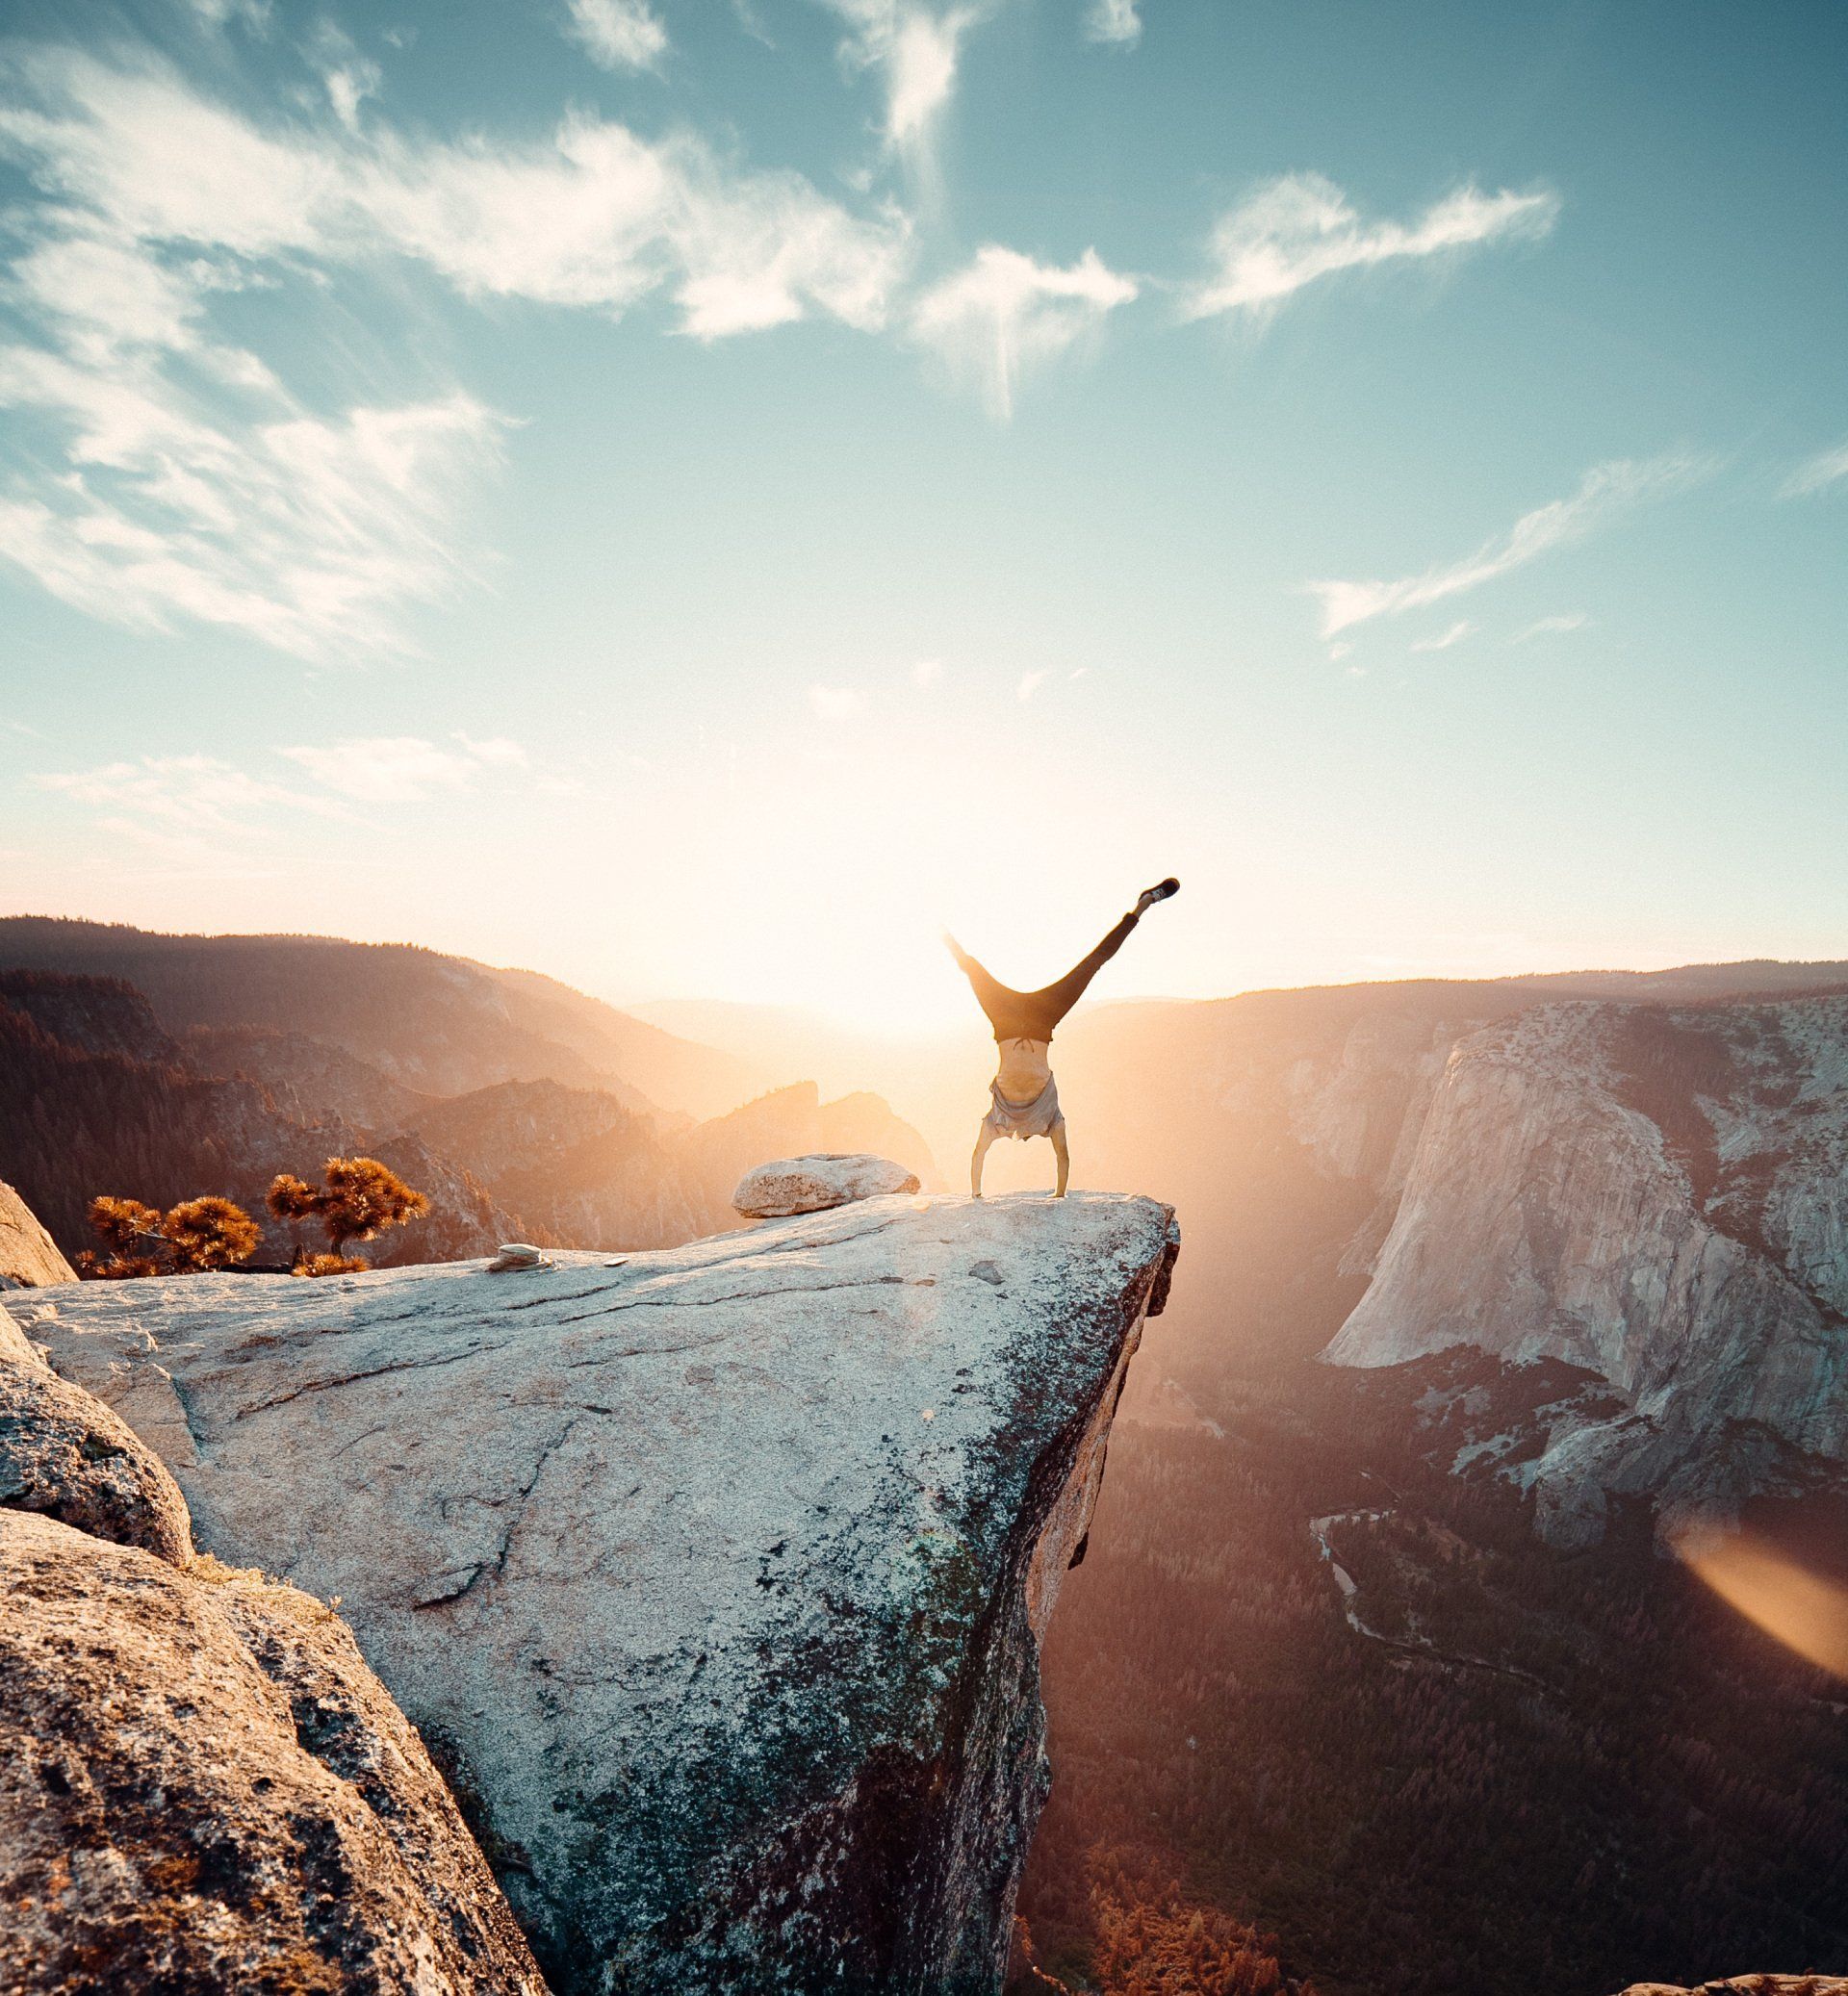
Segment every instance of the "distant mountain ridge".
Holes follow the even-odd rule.
[[[197,1029],[253,1029],[298,1035],[341,1048],[402,1086],[442,1097],[510,1080],[549,1079],[609,1089],[634,1106],[703,1116],[723,1113],[755,1091],[759,1078],[737,1058],[679,1038],[534,972],[500,969],[408,944],[370,944],[312,935],[175,935],[60,917],[0,917],[0,969],[42,970],[118,980],[142,992],[165,1028],[177,1036]]]
[[[312,1175],[329,1154],[376,1154],[430,1197],[430,1216],[382,1237],[369,1253],[385,1265],[482,1255],[506,1239],[602,1248],[672,1245],[737,1223],[729,1197],[742,1171],[769,1157],[820,1148],[883,1149],[934,1178],[927,1146],[875,1096],[823,1104],[812,1082],[755,1095],[748,1065],[634,1021],[551,980],[405,948],[306,938],[156,936],[102,925],[11,918],[0,925],[0,1165],[70,1254],[87,1245],[88,1201],[104,1190],[166,1206],[205,1191],[226,1193],[262,1221],[261,1262],[288,1260],[295,1235],[263,1212],[264,1191],[278,1170]],[[640,1073],[678,1105],[667,1110],[625,1074]],[[714,1102],[726,1113],[698,1118],[683,1105]],[[147,975],[156,1000],[126,979]]]

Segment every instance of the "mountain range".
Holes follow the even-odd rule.
[[[1017,1986],[1083,1985],[1136,1894],[1179,1921],[1233,1919],[1322,1996],[1598,1996],[1630,1983],[1848,1958],[1838,1887],[1848,1767],[1838,1683],[1732,1610],[1676,1551],[1692,1524],[1734,1522],[1848,1601],[1848,963],[1752,963],[1468,982],[1426,980],[1080,1008],[1054,1045],[1077,1183],[1174,1204],[1189,1245],[1131,1375],[1084,1567],[1072,1574],[1044,1656],[1055,1786],[1020,1902],[1033,1950]],[[972,1138],[990,1068],[984,1027],[907,1042],[844,1033],[808,1014],[711,1003],[653,1006],[638,1019],[544,979],[420,951],[290,937],[166,938],[91,924],[0,920],[0,1165],[70,1251],[94,1190],[167,1201],[212,1189],[257,1200],[270,1172],[364,1145],[434,1195],[430,1219],[378,1243],[390,1262],[479,1253],[506,1235],[603,1248],[667,1244],[732,1224],[729,1190],[748,1165],[800,1149],[875,1149],[931,1177]],[[997,1148],[990,1190],[1047,1182],[1043,1145]]]
[[[376,1154],[430,1198],[429,1215],[379,1239],[373,1257],[394,1265],[487,1253],[505,1238],[614,1248],[674,1244],[736,1223],[729,1195],[744,1170],[767,1157],[820,1149],[879,1150],[934,1178],[928,1147],[874,1096],[826,1103],[806,1080],[759,1093],[760,1075],[732,1056],[673,1036],[549,979],[416,949],[305,937],[183,937],[82,922],[0,919],[0,1115],[7,1133],[3,1169],[69,1254],[87,1244],[86,1206],[104,1190],[164,1206],[208,1191],[229,1195],[264,1223],[261,1263],[288,1259],[292,1231],[263,1213],[263,1192],[278,1170],[312,1176],[329,1154]]]

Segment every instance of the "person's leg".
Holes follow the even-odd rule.
[[[983,1196],[982,1184],[986,1155],[995,1139],[995,1133],[991,1124],[985,1118],[980,1127],[976,1143],[971,1160],[971,1195],[978,1199]]]
[[[1168,879],[1140,895],[1136,908],[1123,917],[1091,952],[1057,982],[1028,995],[1027,1002],[1037,1013],[1036,1036],[1050,1038],[1053,1029],[1074,1007],[1102,965],[1115,956],[1148,908],[1179,891],[1178,880]]]
[[[1003,1013],[1011,1004],[1018,1004],[1018,994],[1000,985],[981,963],[962,949],[953,936],[945,932],[943,939],[969,983],[981,1008],[992,1026],[999,1030]]]
[[[1103,964],[1117,953],[1140,918],[1137,910],[1125,915],[1091,953],[1058,981],[1028,996],[1028,1003],[1035,1008],[1039,1023],[1045,1030],[1035,1036],[1050,1037],[1053,1029],[1070,1011]]]
[[[1062,1117],[1051,1129],[1049,1137],[1055,1155],[1057,1166],[1056,1187],[1053,1196],[1060,1199],[1066,1195],[1069,1173],[1069,1159],[1065,1120]]]

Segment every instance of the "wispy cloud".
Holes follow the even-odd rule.
[[[864,712],[869,704],[866,694],[860,689],[813,684],[808,689],[808,701],[811,711],[819,719],[826,722],[838,722],[853,718]]]
[[[1474,623],[1459,619],[1443,631],[1411,644],[1409,650],[1414,653],[1434,653],[1447,650],[1474,635],[1477,627]]]
[[[502,737],[475,740],[457,732],[449,746],[419,737],[372,737],[346,739],[329,745],[290,747],[279,751],[328,788],[358,802],[375,804],[425,802],[438,795],[471,790],[491,771],[527,768],[528,757],[519,744]]]
[[[654,68],[667,49],[668,38],[664,24],[645,0],[568,0],[569,30],[597,63],[607,68],[642,70]]]
[[[1431,604],[1478,586],[1564,545],[1576,542],[1634,506],[1682,490],[1710,472],[1710,461],[1683,453],[1644,460],[1617,460],[1599,465],[1585,473],[1576,493],[1525,514],[1506,534],[1491,539],[1466,558],[1393,581],[1320,580],[1307,586],[1322,601],[1322,633],[1325,638],[1365,621]]]
[[[1584,628],[1589,621],[1585,613],[1564,613],[1541,618],[1512,634],[1508,642],[1512,644],[1523,644],[1543,636],[1568,634]]]
[[[935,659],[918,660],[911,668],[911,676],[913,685],[920,689],[927,689],[938,683],[942,676],[941,662]]]
[[[190,859],[212,857],[211,840],[248,832],[255,821],[280,808],[328,817],[341,815],[341,807],[326,799],[255,777],[216,757],[193,755],[115,762],[81,771],[41,774],[33,780],[38,788],[107,814],[103,827],[116,832],[135,826],[185,843],[183,856]]]
[[[453,580],[448,550],[471,470],[496,455],[502,420],[452,387],[396,406],[314,407],[295,397],[261,357],[216,330],[220,294],[404,260],[426,266],[465,297],[509,296],[617,315],[654,291],[673,297],[682,330],[707,341],[818,314],[869,329],[882,325],[910,259],[909,226],[894,213],[858,218],[795,174],[738,171],[689,136],[650,143],[617,123],[569,118],[549,140],[512,144],[412,139],[358,115],[360,78],[318,118],[284,115],[258,124],[202,94],[152,57],[105,61],[72,49],[40,48],[0,64],[0,154],[21,166],[44,198],[11,217],[20,248],[7,286],[28,338],[0,349],[0,405],[22,413],[14,472],[0,487],[0,552],[73,606],[132,627],[163,628],[181,617],[228,627],[309,658],[362,652],[398,642],[398,608]]]
[[[1091,248],[1068,268],[1045,266],[1015,250],[990,243],[980,250],[969,266],[924,294],[911,318],[912,338],[938,357],[954,377],[973,382],[995,417],[1005,421],[1012,415],[1017,386],[1025,371],[1059,355],[1095,330],[1111,311],[1138,296],[1138,283],[1107,269]]]
[[[851,69],[876,71],[885,88],[884,136],[889,146],[918,157],[951,97],[962,40],[990,9],[986,3],[935,8],[907,0],[821,0],[848,25],[841,46],[841,59]]]
[[[1781,488],[1781,498],[1797,498],[1813,496],[1829,489],[1848,477],[1848,439],[1807,459],[1795,470]]]
[[[1185,310],[1194,319],[1227,314],[1269,317],[1298,290],[1336,273],[1394,262],[1450,255],[1501,241],[1541,237],[1552,231],[1559,211],[1558,195],[1547,191],[1485,192],[1467,185],[1445,196],[1409,222],[1365,219],[1339,188],[1320,174],[1302,173],[1281,177],[1263,186],[1221,218],[1212,240],[1213,272],[1187,294]]]
[[[1016,699],[1021,704],[1030,702],[1051,676],[1048,670],[1029,670],[1021,675],[1016,686]]]
[[[1135,45],[1141,38],[1143,25],[1138,11],[1138,0],[1092,0],[1087,10],[1084,22],[1085,38],[1094,43],[1126,47]]]

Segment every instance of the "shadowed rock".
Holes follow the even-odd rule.
[[[141,1548],[174,1565],[185,1565],[192,1553],[185,1501],[168,1470],[121,1417],[86,1391],[51,1373],[0,1309],[0,1507],[43,1514],[113,1543]]]
[[[90,1286],[27,1322],[62,1365],[126,1406],[159,1368],[185,1401],[189,1459],[172,1458],[206,1544],[342,1599],[362,1646],[406,1711],[456,1757],[488,1849],[553,1982],[564,1990],[987,1991],[998,1985],[1015,1882],[1045,1786],[1038,1639],[1087,1527],[1128,1361],[1175,1249],[1170,1210],[1147,1200],[1079,1194],[1066,1201],[883,1198],[607,1267],[600,1257],[559,1255],[557,1267],[491,1276],[467,1264],[303,1283],[257,1276]]]

